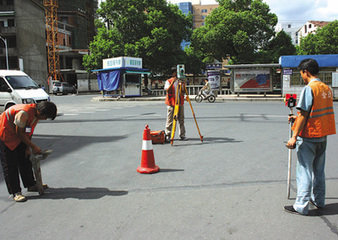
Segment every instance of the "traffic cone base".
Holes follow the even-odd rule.
[[[155,173],[159,171],[159,167],[156,165],[155,164],[154,168],[144,168],[140,166],[137,168],[137,172],[141,173],[152,174],[150,173]]]

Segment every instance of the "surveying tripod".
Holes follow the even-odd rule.
[[[180,80],[178,80],[178,85],[176,88],[175,98],[175,102],[173,118],[173,123],[172,128],[170,141],[171,145],[173,145],[176,128],[176,123],[177,125],[179,111],[180,105],[180,97],[182,93],[182,89],[183,90],[186,95],[186,99],[189,103],[195,122],[200,138],[201,142],[203,142],[203,137],[200,132],[200,131],[195,115],[189,96],[189,95],[186,88],[185,83]]]

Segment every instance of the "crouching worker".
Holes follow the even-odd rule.
[[[9,194],[13,195],[13,199],[17,202],[23,202],[27,200],[21,192],[19,173],[24,186],[29,191],[37,191],[36,183],[33,175],[32,166],[30,159],[31,149],[34,154],[41,153],[41,149],[31,141],[34,130],[39,120],[45,120],[48,118],[54,119],[57,113],[57,109],[55,104],[51,102],[40,102],[36,104],[24,104],[14,105],[1,114],[0,119],[0,156],[5,180]]]

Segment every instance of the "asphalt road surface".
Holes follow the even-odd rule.
[[[29,198],[26,203],[16,203],[9,197],[2,175],[0,179],[0,239],[32,239],[36,240],[59,239],[136,239],[140,240],[157,239],[293,239],[338,239],[338,161],[337,134],[328,138],[326,170],[327,186],[327,207],[321,211],[313,209],[307,217],[290,214],[283,211],[283,205],[292,205],[295,195],[295,170],[296,156],[293,154],[291,201],[286,198],[287,165],[288,151],[285,146],[289,131],[287,120],[289,109],[281,102],[256,102],[192,103],[205,142],[201,143],[189,106],[185,104],[185,123],[188,141],[178,141],[178,133],[173,145],[153,145],[155,161],[161,171],[152,175],[141,174],[136,171],[141,162],[142,136],[146,123],[153,130],[165,129],[166,108],[163,102],[91,102],[92,95],[80,96],[70,95],[51,97],[58,107],[59,115],[54,121],[43,121],[38,124],[33,139],[42,149],[52,149],[53,153],[41,163],[43,181],[50,187],[43,196],[23,191]],[[338,113],[338,106],[335,102],[335,112]]]

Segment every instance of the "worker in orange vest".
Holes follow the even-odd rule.
[[[294,118],[293,134],[287,144],[287,148],[296,148],[298,161],[296,170],[297,180],[297,197],[293,206],[285,206],[284,209],[288,212],[307,215],[310,203],[319,209],[325,207],[325,157],[327,141],[327,136],[336,133],[335,122],[333,107],[333,94],[330,88],[318,79],[319,68],[318,63],[313,59],[305,59],[299,64],[300,73],[306,85],[301,94],[297,107],[298,113],[297,117],[293,116],[288,119]]]
[[[172,128],[173,124],[173,120],[174,110],[176,99],[176,92],[178,88],[179,84],[179,80],[177,77],[177,72],[176,67],[171,68],[172,76],[172,77],[165,82],[164,90],[166,90],[166,96],[165,103],[167,106],[167,115],[165,131],[166,137],[166,141],[169,142],[171,135]],[[178,116],[179,130],[179,135],[181,140],[186,140],[185,132],[184,119],[184,87],[182,87],[179,95],[180,97],[180,104]],[[185,83],[180,83],[183,84]]]
[[[45,120],[48,118],[54,119],[57,113],[57,109],[55,103],[43,101],[36,104],[24,104],[14,105],[1,114],[0,119],[0,156],[5,180],[9,194],[13,194],[13,199],[17,202],[23,202],[27,200],[25,196],[21,193],[19,174],[25,187],[30,191],[37,191],[36,185],[29,156],[32,150],[34,154],[41,153],[41,149],[31,141],[34,130],[39,120]]]

